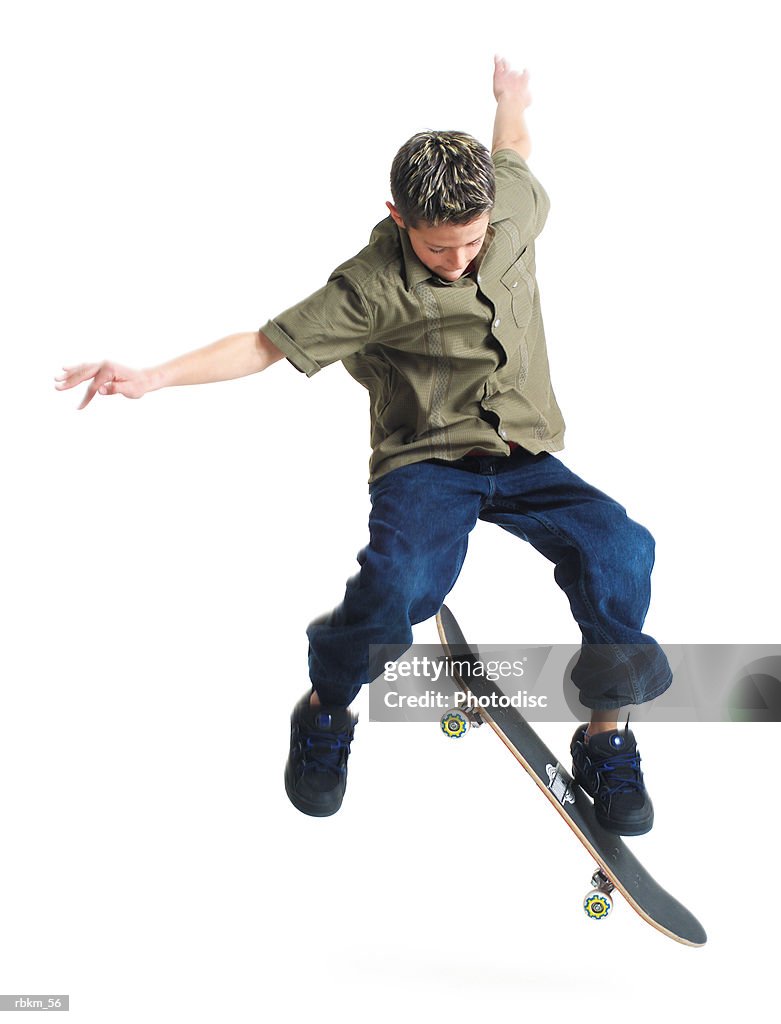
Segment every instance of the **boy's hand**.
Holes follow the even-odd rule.
[[[79,409],[85,408],[96,394],[107,395],[119,394],[136,400],[149,392],[172,386],[201,384],[230,380],[256,373],[285,358],[284,353],[259,330],[234,334],[204,347],[185,354],[163,364],[142,370],[131,369],[110,361],[67,367],[55,378],[57,390],[66,390],[91,380]]]
[[[504,149],[511,149],[518,153],[524,160],[528,160],[531,150],[531,143],[524,116],[524,112],[531,102],[531,96],[528,86],[528,71],[519,73],[512,70],[503,58],[496,56],[493,81],[494,94],[497,102],[492,147],[492,154]]]
[[[528,84],[529,78],[528,71],[519,72],[512,70],[506,60],[495,55],[495,64],[493,80],[493,89],[495,98],[498,102],[504,98],[511,99],[518,103],[521,110],[526,109],[531,103],[531,95]]]
[[[119,394],[136,399],[140,398],[152,387],[147,372],[127,368],[109,361],[100,363],[86,364],[70,367],[63,367],[63,373],[55,377],[55,389],[63,391],[74,387],[88,380],[91,382],[79,407],[79,411],[86,407],[96,394],[106,395]]]

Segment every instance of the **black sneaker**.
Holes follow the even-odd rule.
[[[595,734],[586,742],[585,737],[587,726],[583,725],[575,733],[571,746],[573,761],[573,779],[593,798],[597,821],[607,830],[615,834],[632,836],[647,833],[653,825],[653,807],[644,784],[635,738],[627,724],[623,731],[615,730]]]
[[[346,708],[310,704],[311,689],[294,707],[291,717],[291,748],[285,771],[285,788],[290,801],[303,813],[314,816],[330,816],[340,809],[346,787],[347,761],[358,715],[354,715]]]

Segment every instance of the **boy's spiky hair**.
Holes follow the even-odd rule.
[[[466,133],[453,131],[427,131],[416,134],[403,145],[394,159],[391,170],[391,191],[394,204],[407,227],[417,227],[420,222],[435,225],[446,223],[461,224],[469,222],[492,209],[495,198],[495,175],[490,153],[480,142]]]

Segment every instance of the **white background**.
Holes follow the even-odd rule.
[[[777,452],[778,90],[770,3],[584,3],[311,4],[90,2],[4,2],[0,24],[2,244],[3,618],[0,771],[0,993],[70,993],[74,1021],[440,1020],[627,1012],[633,1021],[684,1020],[716,1009],[748,1016],[773,997],[778,894],[774,829],[777,726],[645,725],[639,739],[658,822],[632,849],[707,925],[709,946],[687,950],[649,929],[623,904],[608,923],[590,923],[578,908],[593,866],[520,770],[485,730],[456,745],[429,726],[369,723],[364,692],[345,807],[331,820],[306,819],[289,805],[282,786],[289,709],[306,687],[305,623],[337,602],[366,537],[368,418],[365,394],[338,365],[309,381],[283,362],[259,378],[151,394],[140,402],[104,397],[77,415],[78,394],[53,391],[60,365],[106,357],[148,366],[236,331],[254,328],[321,285],[332,268],[358,250],[384,212],[389,164],[400,143],[423,127],[461,128],[491,141],[493,52],[532,70],[532,166],[553,200],[537,259],[554,382],[568,425],[566,464],[623,502],[657,536],[658,556],[648,630],[666,643],[778,642]],[[578,634],[546,561],[502,531],[480,524],[450,603],[476,643],[575,642]],[[572,725],[546,725],[543,736],[564,757]],[[435,641],[431,622],[415,630],[419,642]]]

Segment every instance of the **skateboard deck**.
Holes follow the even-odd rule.
[[[611,893],[614,889],[622,894],[632,908],[649,924],[672,939],[689,946],[703,946],[707,940],[706,932],[694,915],[655,881],[625,844],[622,838],[607,831],[598,823],[591,799],[584,793],[538,736],[517,708],[492,703],[489,710],[481,706],[476,713],[467,711],[465,716],[476,724],[486,721],[524,768],[596,862],[598,866],[592,879],[593,888],[584,901],[584,907],[589,917],[599,919],[607,917],[612,905]],[[479,673],[471,672],[467,681],[452,662],[479,662],[479,657],[468,645],[452,613],[444,604],[437,616],[437,626],[444,651],[451,664],[451,677],[466,694],[495,701],[505,695],[493,682]],[[456,716],[448,725],[463,730],[468,726]]]

